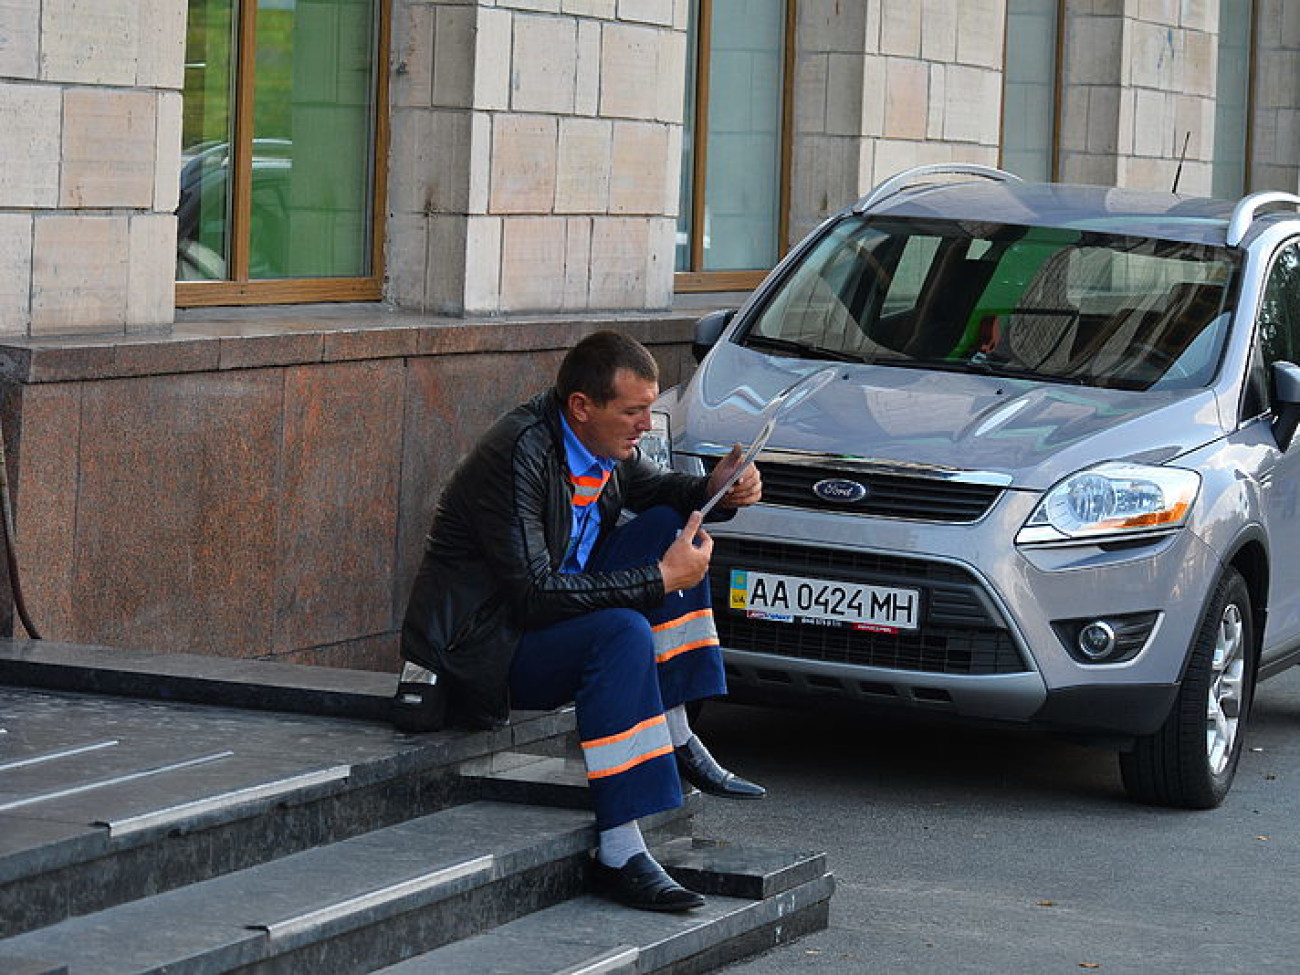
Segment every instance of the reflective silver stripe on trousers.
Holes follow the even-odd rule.
[[[717,628],[711,611],[704,611],[702,615],[687,619],[673,626],[671,621],[656,628],[653,634],[655,653],[657,659],[682,647],[718,642]]]
[[[616,740],[600,739],[601,745],[583,742],[582,747],[589,778],[596,778],[615,773],[657,753],[663,753],[664,749],[671,751],[671,741],[665,719],[660,715],[640,723],[633,732],[625,737],[609,736]]]

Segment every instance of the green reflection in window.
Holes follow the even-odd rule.
[[[242,269],[232,266],[232,238],[247,242],[247,279],[357,277],[371,274],[373,167],[378,0],[190,0],[184,93],[183,166],[178,217],[178,280],[242,280]],[[235,151],[236,91],[252,98],[252,132],[237,137],[252,140],[249,212],[234,211],[232,173],[241,155]],[[238,25],[241,10],[256,19],[252,77],[239,76]]]
[[[181,186],[178,210],[178,280],[224,279],[229,258],[229,174],[233,116],[233,68],[235,13],[234,0],[193,0],[189,3],[183,101]]]
[[[254,278],[360,276],[369,271],[372,121],[374,74],[375,0],[259,0],[254,87],[254,138],[249,277]]]

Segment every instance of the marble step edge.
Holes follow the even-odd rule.
[[[550,712],[514,712],[510,725],[488,731],[457,730],[407,736],[410,745],[391,755],[277,778],[228,792],[142,812],[129,819],[92,821],[81,834],[47,842],[37,848],[12,850],[0,855],[0,886],[51,871],[130,852],[176,835],[195,833],[245,822],[254,828],[263,817],[276,815],[281,809],[325,801],[344,804],[352,794],[360,802],[398,781],[428,782],[431,776],[453,778],[462,766],[499,753],[543,745],[568,735],[574,727],[572,707]]]
[[[94,957],[113,944],[120,955],[136,949],[142,971],[159,962],[154,946],[139,943],[138,932],[167,930],[174,954],[161,961],[174,971],[221,971],[224,964],[251,964],[362,928],[385,924],[404,914],[442,904],[453,906],[489,883],[502,887],[507,898],[511,882],[539,866],[573,860],[573,872],[595,839],[589,816],[565,810],[534,811],[502,804],[472,803],[308,850],[0,940],[0,955],[60,960],[71,957]],[[117,959],[130,969],[136,956]]]
[[[21,958],[10,956],[0,955],[0,973],[7,975],[68,975],[68,970],[66,965],[33,958]]]
[[[680,883],[702,894],[754,900],[764,900],[812,881],[828,872],[826,858],[823,852],[789,850],[755,846],[730,840],[688,837],[672,840],[657,848],[657,857]]]
[[[634,911],[588,894],[519,918],[477,936],[447,945],[380,970],[376,975],[428,975],[451,971],[490,971],[504,975],[643,975],[654,972],[707,971],[826,927],[835,883],[832,875],[822,871],[767,897],[756,899],[711,895],[703,909],[684,914],[668,915]]]
[[[194,931],[191,945],[166,958],[141,957],[139,971],[150,971],[159,966],[170,972],[218,972],[303,952],[357,932],[379,932],[403,925],[405,916],[433,911],[440,920],[431,928],[444,930],[480,912],[466,909],[463,904],[490,897],[494,910],[512,919],[520,911],[550,905],[537,897],[573,895],[581,890],[585,862],[596,837],[589,815],[569,810],[532,810],[507,804],[473,803],[225,875],[0,940],[0,957],[49,959],[49,965],[70,962],[76,969],[76,957],[103,957],[104,951],[136,943],[139,932],[166,930],[182,941],[185,919],[221,924],[223,934],[216,939],[208,929]],[[415,837],[461,834],[480,819],[476,830],[497,841],[497,849],[468,847],[462,838],[459,854],[412,872],[408,865],[384,882],[355,880],[357,858],[381,850],[399,850]],[[650,817],[644,822],[648,838],[667,842],[680,834],[685,817],[680,809]],[[332,875],[356,886],[336,889],[330,897],[303,896],[306,878]],[[283,902],[297,897],[301,904],[290,911]],[[261,890],[267,903],[261,906],[251,892]],[[520,819],[515,837],[511,839],[511,822]],[[135,962],[118,958],[127,967]]]
[[[496,801],[586,809],[592,808],[584,763],[579,757],[542,755],[518,750],[507,750],[469,760],[460,765],[459,774],[480,798]]]
[[[52,689],[190,702],[248,709],[279,711],[387,722],[390,702],[398,682],[395,674],[185,653],[169,653],[42,640],[14,639],[0,641],[0,683]]]

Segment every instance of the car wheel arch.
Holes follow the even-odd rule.
[[[1225,565],[1235,569],[1242,575],[1249,593],[1254,626],[1253,631],[1257,666],[1264,630],[1264,624],[1268,609],[1268,596],[1270,580],[1270,567],[1267,545],[1263,531],[1257,526],[1252,526],[1253,530],[1245,534],[1238,542],[1229,558],[1225,560]]]

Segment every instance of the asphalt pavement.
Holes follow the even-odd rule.
[[[1166,973],[1300,972],[1300,911],[1296,899],[1300,855],[1300,673],[1292,671],[1261,685],[1235,786],[1220,809],[1192,813],[1133,805],[1124,795],[1114,754],[1026,732],[904,722],[714,704],[700,717],[696,728],[726,766],[769,787],[769,797],[756,803],[708,799],[697,819],[697,834],[777,847],[826,850],[837,884],[829,929],[727,969],[728,975],[774,975],[797,972],[945,973],[1159,975]]]

